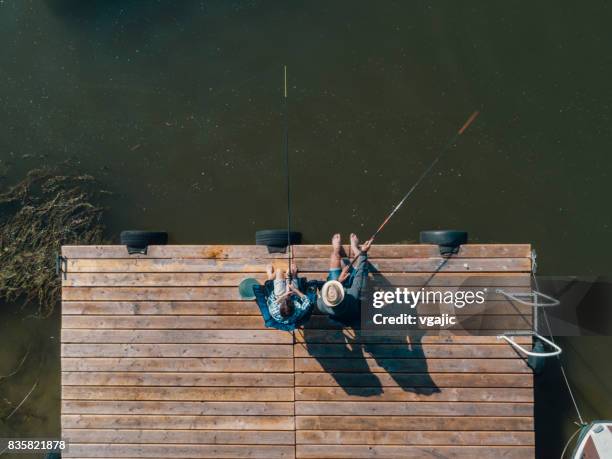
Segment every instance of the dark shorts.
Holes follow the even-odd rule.
[[[329,270],[328,274],[327,281],[334,280],[338,280],[342,270],[341,268],[334,268]],[[351,285],[356,272],[353,266],[351,266],[349,276],[342,283],[345,288],[347,288]]]

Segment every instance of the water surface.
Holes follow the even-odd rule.
[[[516,2],[504,3],[317,1],[304,3],[268,1],[6,0],[0,2],[0,157],[5,184],[18,180],[29,168],[71,161],[70,169],[96,176],[113,194],[106,220],[109,238],[116,239],[121,229],[149,228],[169,230],[173,243],[252,243],[255,230],[284,226],[285,217],[281,89],[283,63],[289,67],[289,121],[294,227],[303,232],[306,242],[326,242],[333,231],[370,233],[475,108],[483,112],[474,126],[445,157],[380,237],[379,242],[416,241],[421,229],[453,227],[467,229],[473,242],[532,243],[537,250],[542,274],[610,275],[606,241],[612,236],[612,214],[607,211],[610,189],[612,38],[610,5],[605,2]],[[567,364],[581,404],[589,417],[612,418],[610,367],[603,358],[611,340],[594,338],[565,340]],[[549,372],[537,388],[538,449],[541,457],[555,457],[572,429],[573,412],[556,372]],[[0,325],[4,342],[1,369],[10,368],[29,341],[43,343],[52,355],[51,336],[59,336],[58,318],[38,323],[4,311]],[[57,431],[58,377],[50,377],[29,402],[39,417],[0,424],[1,435]],[[0,398],[17,399],[31,387],[37,368],[28,367],[21,379],[0,386]]]

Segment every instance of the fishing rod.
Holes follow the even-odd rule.
[[[288,261],[288,281],[290,284],[292,279],[291,266],[292,258],[291,235],[291,204],[290,181],[289,156],[288,141],[289,143],[288,134],[289,129],[288,118],[288,103],[287,80],[287,66],[284,65],[283,73],[284,85],[283,99],[284,119],[283,146],[285,157],[286,186],[287,192],[287,239]]]
[[[478,111],[474,111],[467,120],[448,142],[445,145],[441,151],[431,164],[426,168],[414,184],[393,209],[389,215],[384,220],[374,233],[367,241],[373,241],[387,224],[408,198],[431,171],[439,161],[443,155],[457,140],[468,128],[476,119],[480,112]],[[359,256],[357,254],[350,262],[347,266],[348,267],[352,266]]]

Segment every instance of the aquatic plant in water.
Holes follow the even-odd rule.
[[[102,208],[94,203],[99,200],[101,192],[94,178],[88,175],[59,175],[49,170],[38,169],[29,172],[23,180],[0,194],[0,297],[8,302],[20,301],[24,304],[38,303],[38,315],[48,316],[60,299],[61,281],[55,273],[55,258],[64,244],[97,244],[103,241]]]

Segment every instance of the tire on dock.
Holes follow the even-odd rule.
[[[149,245],[166,245],[168,241],[168,233],[161,231],[126,230],[120,233],[120,240],[122,245],[126,245],[129,254],[137,253],[146,254]]]
[[[263,245],[267,246],[270,252],[285,252],[288,245],[300,244],[302,237],[301,233],[296,231],[290,231],[288,236],[287,229],[274,229],[270,230],[258,230],[255,235],[256,245]]]
[[[468,243],[468,234],[466,231],[454,230],[427,230],[420,232],[420,243],[427,244],[434,244],[439,246],[441,255],[448,255],[456,253],[461,245]]]

